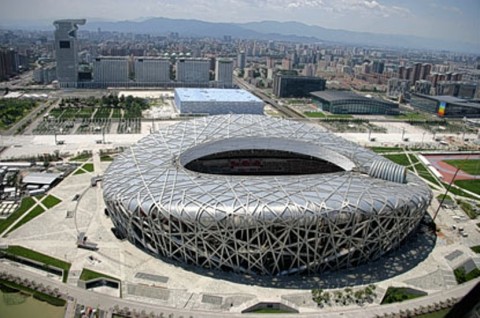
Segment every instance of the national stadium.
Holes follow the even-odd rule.
[[[431,190],[420,178],[398,165],[370,151],[331,133],[316,125],[256,115],[219,115],[180,122],[145,137],[114,160],[104,175],[104,199],[117,233],[144,250],[157,256],[210,269],[218,269],[248,274],[273,275],[285,275],[299,273],[318,273],[352,266],[376,259],[396,247],[419,225],[432,198]]]

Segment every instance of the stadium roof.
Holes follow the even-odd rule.
[[[177,217],[196,218],[205,209],[212,213],[213,218],[221,218],[231,209],[235,210],[232,204],[244,207],[248,206],[252,196],[257,197],[261,205],[269,206],[280,214],[284,206],[295,205],[291,213],[300,213],[300,207],[307,205],[311,202],[323,202],[331,207],[340,208],[345,200],[359,204],[357,208],[367,213],[383,210],[384,202],[391,201],[393,205],[408,197],[415,196],[424,197],[429,191],[427,186],[416,176],[408,173],[407,184],[391,182],[374,177],[369,177],[367,173],[375,161],[390,162],[382,157],[353,143],[332,134],[316,126],[262,116],[246,115],[230,115],[226,116],[212,116],[196,120],[183,122],[145,137],[139,143],[123,153],[110,166],[104,177],[104,193],[107,198],[116,197],[132,208],[139,204],[138,198],[145,198],[141,204],[145,211],[149,211],[152,205],[169,206],[168,210]],[[236,149],[269,149],[288,150],[326,160],[343,168],[345,172],[336,175],[328,174],[315,174],[292,177],[288,175],[272,176],[229,176],[197,173],[184,168],[185,164],[206,155]],[[275,217],[267,213],[257,213],[254,205],[243,213],[253,214],[256,218]],[[185,199],[203,209],[177,209]],[[214,200],[224,200],[225,207],[221,208],[208,204]]]
[[[317,97],[328,102],[339,102],[339,101],[355,99],[360,100],[372,100],[384,102],[390,104],[395,104],[393,103],[388,101],[376,99],[371,97],[360,95],[351,91],[342,91],[332,90],[328,90],[326,91],[321,91],[311,92],[310,94],[315,97]]]
[[[23,183],[28,184],[34,184],[49,185],[51,184],[57,179],[61,176],[61,173],[31,173],[29,174],[23,178]]]
[[[261,100],[252,94],[245,90],[239,89],[216,89],[194,88],[176,88],[175,92],[182,102],[186,101],[205,102],[258,102],[263,103]]]

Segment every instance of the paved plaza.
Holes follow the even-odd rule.
[[[311,289],[318,288],[333,290],[359,285],[376,284],[377,299],[372,303],[361,307],[351,305],[347,308],[338,306],[327,307],[322,310],[328,313],[352,310],[352,316],[355,310],[375,309],[389,286],[408,287],[424,290],[435,297],[457,287],[452,269],[470,259],[478,261],[468,246],[480,243],[480,233],[476,230],[475,221],[470,220],[459,210],[441,209],[437,222],[442,231],[440,235],[435,235],[425,226],[406,240],[405,244],[378,260],[358,267],[320,275],[283,277],[253,276],[211,271],[156,258],[140,250],[129,242],[118,240],[111,231],[113,224],[104,211],[104,203],[101,183],[96,187],[90,187],[90,180],[93,176],[102,175],[110,163],[100,161],[99,150],[132,145],[152,129],[171,125],[175,121],[158,121],[142,125],[142,134],[132,135],[106,135],[107,144],[97,144],[94,136],[77,135],[65,136],[65,145],[55,145],[54,136],[35,136],[1,137],[0,143],[7,147],[1,154],[2,159],[58,151],[75,154],[84,150],[92,150],[94,171],[76,175],[71,174],[49,192],[63,201],[0,240],[1,245],[21,245],[72,263],[68,285],[76,286],[80,272],[86,268],[118,278],[122,281],[122,297],[127,301],[137,302],[146,306],[162,306],[178,310],[187,310],[237,313],[259,302],[281,302],[296,308],[302,313],[315,313],[318,309],[311,299]],[[76,248],[78,232],[85,232],[89,240],[98,244],[99,250],[93,251]],[[351,140],[367,142],[366,134],[338,134]],[[84,193],[73,215],[67,215],[67,211],[71,212],[75,195]],[[465,228],[469,237],[464,237],[452,228],[454,224]],[[106,288],[99,288],[95,292],[111,296],[117,293]],[[410,141],[419,142],[426,136],[411,133]],[[428,213],[433,214],[439,203],[434,199]],[[398,138],[395,134],[385,134],[385,140]],[[88,305],[96,306],[95,296]],[[38,275],[41,271],[24,268]],[[383,143],[383,139],[379,138],[376,145]]]

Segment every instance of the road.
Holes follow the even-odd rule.
[[[225,317],[226,313],[229,317],[243,317],[243,314],[231,312],[193,311],[144,303],[133,300],[115,297],[90,291],[53,280],[38,274],[4,262],[0,262],[0,270],[15,276],[34,281],[53,288],[57,288],[63,293],[75,299],[78,304],[99,308],[109,312],[108,318],[115,307],[122,308],[128,307],[130,311],[142,312],[169,315],[173,317],[194,317],[198,318],[217,317]],[[475,285],[480,282],[480,278],[471,281],[448,290],[432,294],[428,296],[415,299],[407,302],[378,306],[368,306],[361,308],[346,309],[338,312],[338,308],[326,308],[321,312],[323,318],[344,317],[349,317],[353,318],[378,315],[381,316],[387,313],[391,313],[409,310],[422,306],[427,307],[433,304],[453,297],[460,298],[470,291]],[[283,317],[318,317],[319,311],[316,312],[280,315]],[[264,314],[249,314],[250,317],[264,317]]]
[[[278,104],[275,100],[271,98],[259,89],[245,82],[237,77],[234,77],[235,84],[244,89],[249,91],[261,99],[265,102],[273,107],[282,114],[286,116],[286,117],[299,119],[300,118],[306,118],[302,114],[286,106]]]

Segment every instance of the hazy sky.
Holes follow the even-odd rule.
[[[99,18],[109,20],[122,20],[156,16],[175,18],[198,19],[216,22],[246,22],[267,20],[288,21],[296,21],[331,28],[382,33],[395,33],[462,40],[467,42],[480,43],[480,0],[292,0],[176,0],[1,0],[0,23],[4,25],[10,21],[29,20],[51,20],[59,18]]]

